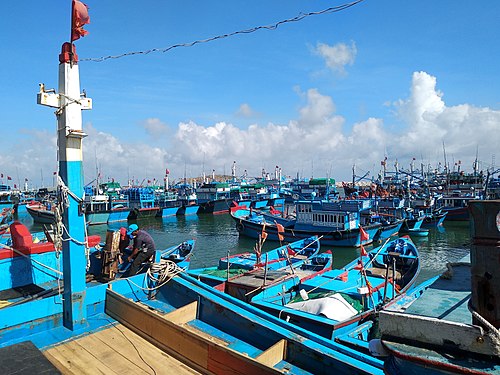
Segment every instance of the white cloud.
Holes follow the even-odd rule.
[[[170,169],[172,178],[182,178],[185,169],[188,177],[200,176],[204,168],[208,174],[213,168],[218,173],[230,173],[232,161],[237,161],[238,175],[246,168],[250,175],[259,176],[262,166],[271,171],[278,164],[285,174],[294,176],[299,171],[303,177],[310,177],[313,163],[315,177],[330,175],[339,180],[349,180],[353,163],[376,176],[386,151],[389,156],[389,166],[397,158],[401,167],[408,166],[413,157],[435,166],[442,161],[442,144],[444,140],[449,161],[461,159],[463,167],[470,170],[479,145],[479,159],[489,161],[498,149],[498,132],[500,128],[500,111],[468,105],[446,106],[442,93],[437,90],[437,78],[425,72],[415,72],[413,76],[408,98],[396,101],[392,106],[400,122],[397,133],[380,118],[369,118],[354,124],[345,124],[345,118],[336,112],[335,100],[316,89],[298,93],[305,101],[296,118],[285,124],[254,124],[242,129],[228,122],[219,122],[207,127],[193,122],[180,123],[169,137],[162,137],[158,147],[133,139],[123,140],[114,135],[102,132],[89,124],[84,127],[89,136],[84,139],[84,158],[87,183],[94,177],[96,163],[105,175],[125,183],[128,177],[139,179],[162,178],[166,166]],[[1,173],[16,176],[15,166],[30,178],[37,179],[42,168],[47,180],[56,166],[56,135],[33,131],[25,134],[22,148],[18,145],[0,157],[0,163],[7,167]],[[167,128],[159,118],[145,121],[144,129],[151,134],[164,134]],[[28,151],[16,154],[16,148]],[[480,168],[487,167],[485,162]]]
[[[327,67],[332,70],[341,74],[345,74],[345,65],[353,65],[357,52],[356,44],[352,41],[350,46],[344,43],[339,43],[332,46],[322,43],[317,43],[316,47],[314,50],[315,53],[323,58]]]
[[[167,125],[157,118],[149,118],[147,119],[141,123],[141,125],[146,131],[150,136],[155,137],[161,136],[168,133],[169,129],[168,125]]]
[[[237,112],[236,113],[237,115],[242,117],[249,118],[254,117],[258,115],[250,106],[250,105],[246,103],[242,103],[244,104],[241,104]]]

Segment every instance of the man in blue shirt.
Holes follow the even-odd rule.
[[[127,234],[133,241],[133,246],[131,255],[128,257],[128,261],[132,263],[128,275],[132,276],[136,274],[140,271],[141,264],[145,262],[151,262],[156,250],[154,241],[150,235],[145,231],[139,229],[138,225],[132,223],[128,228]]]

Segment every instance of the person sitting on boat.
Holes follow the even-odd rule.
[[[150,234],[143,230],[140,230],[137,224],[131,224],[128,228],[127,234],[133,241],[132,252],[128,258],[128,262],[132,262],[129,272],[130,276],[137,274],[140,270],[142,264],[146,262],[149,263],[151,262],[156,249],[154,241],[150,235]]]

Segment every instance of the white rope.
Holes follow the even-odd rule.
[[[165,259],[161,259],[160,263],[152,263],[146,273],[146,277],[156,285],[152,287],[144,287],[136,283],[129,279],[127,281],[134,285],[140,289],[145,292],[154,291],[159,289],[177,275],[185,271],[185,269],[180,267],[174,262],[170,260]],[[159,276],[155,276],[156,273]]]
[[[60,176],[57,174],[58,188],[58,196],[55,214],[56,218],[55,223],[56,228],[55,233],[56,233],[54,241],[57,250],[62,250],[62,243],[66,241],[71,241],[79,245],[84,247],[87,264],[86,265],[87,272],[90,268],[90,249],[88,245],[88,236],[84,213],[82,216],[84,231],[84,241],[80,241],[72,237],[62,221],[62,217],[63,213],[70,205],[68,194],[70,196],[79,204],[83,202],[85,195],[81,198],[79,197],[68,188]]]
[[[467,306],[469,310],[472,314],[474,318],[475,318],[489,331],[496,337],[496,339],[500,341],[500,330],[495,327],[488,321],[477,312],[472,305],[472,301],[470,299]]]

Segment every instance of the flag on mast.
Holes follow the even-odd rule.
[[[88,31],[84,30],[83,26],[90,23],[90,18],[88,13],[88,9],[87,5],[77,0],[72,0],[72,17],[71,38],[71,42],[72,42],[88,34]]]
[[[359,225],[360,239],[360,241],[361,243],[368,240],[369,238],[369,234],[363,229],[361,225]]]

